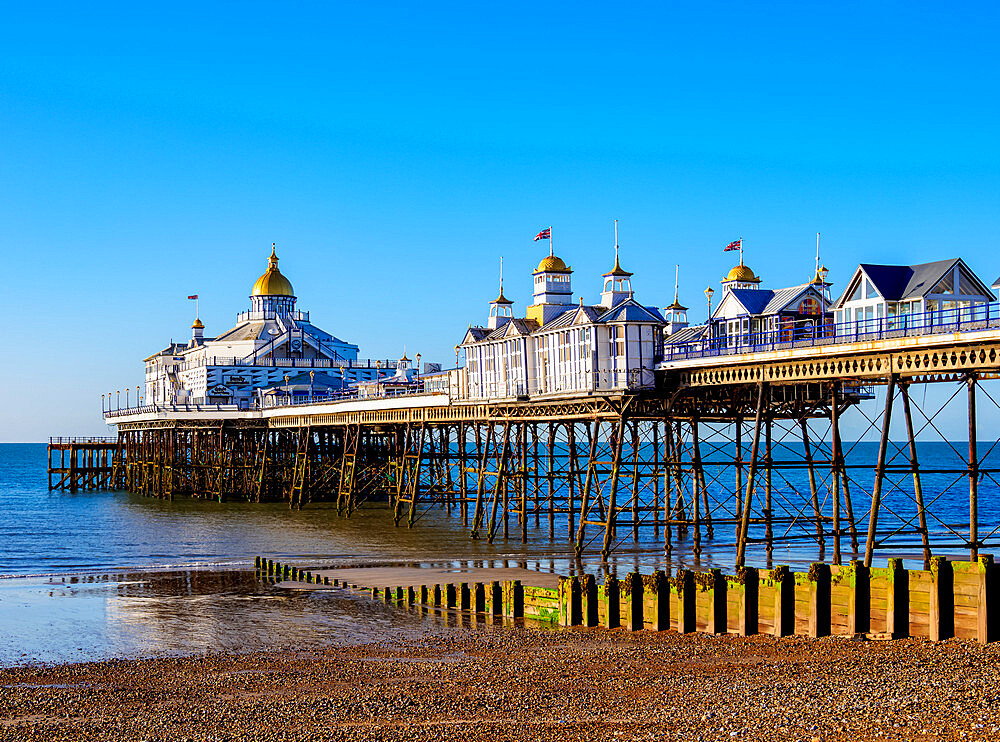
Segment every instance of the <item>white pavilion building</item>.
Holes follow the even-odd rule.
[[[311,324],[309,313],[296,309],[296,299],[291,282],[278,270],[278,259],[273,244],[267,270],[254,284],[250,296],[250,309],[237,314],[236,325],[215,337],[204,337],[204,324],[197,317],[192,325],[192,336],[188,343],[173,343],[145,359],[145,404],[164,405],[221,404],[248,407],[262,389],[286,385],[288,394],[294,394],[306,385],[309,396],[329,395],[363,382],[397,373],[397,361],[358,361],[358,346],[344,341]],[[303,384],[301,377],[312,370],[311,384]]]
[[[632,274],[620,267],[616,248],[615,267],[603,276],[602,300],[596,306],[574,303],[571,281],[572,269],[560,258],[551,253],[541,261],[533,274],[533,301],[522,318],[514,317],[513,303],[504,296],[502,282],[499,296],[491,302],[486,326],[470,326],[458,348],[465,351],[464,390],[469,399],[516,398],[649,387],[653,386],[653,369],[661,354],[663,319],[655,308],[645,307],[635,300],[631,284]]]

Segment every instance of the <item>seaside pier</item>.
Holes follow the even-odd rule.
[[[979,489],[984,481],[996,487],[991,440],[979,440],[979,407],[998,405],[991,385],[1000,371],[1000,311],[992,293],[959,259],[915,266],[860,266],[837,302],[829,296],[825,269],[803,285],[770,292],[742,261],[723,279],[724,297],[704,325],[691,326],[677,297],[663,312],[639,304],[616,254],[598,305],[572,304],[569,267],[551,252],[533,273],[535,303],[518,319],[501,286],[484,327],[470,326],[457,350],[466,363],[450,370],[409,360],[358,362],[356,348],[316,329],[295,307],[290,283],[279,274],[273,249],[268,270],[255,284],[251,311],[240,314],[236,328],[207,339],[197,319],[188,346],[174,344],[147,360],[147,401],[104,414],[119,429],[107,486],[161,498],[190,497],[249,502],[284,502],[293,509],[326,502],[345,518],[373,503],[389,508],[398,527],[417,527],[431,508],[461,521],[473,540],[564,540],[578,556],[597,553],[606,558],[627,543],[661,544],[665,553],[730,553],[737,566],[753,559],[771,566],[778,544],[805,550],[835,565],[860,557],[868,567],[877,553],[923,560],[961,550],[975,561],[981,549],[998,543],[999,522],[979,518]],[[937,424],[944,414],[967,420],[968,444],[953,444]],[[929,385],[950,390],[948,403],[927,410],[923,392]],[[944,453],[922,462],[919,441],[937,436]],[[213,347],[232,349],[235,341],[246,343],[241,357],[222,357]],[[854,440],[844,440],[843,420],[853,419]],[[866,451],[864,437],[877,438],[877,451]]]

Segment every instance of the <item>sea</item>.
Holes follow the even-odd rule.
[[[733,566],[733,533],[703,534],[701,554],[694,555],[691,532],[678,539],[670,559],[664,554],[663,534],[644,527],[636,540],[627,528],[609,561],[601,561],[597,543],[578,561],[567,540],[568,523],[557,523],[555,538],[550,538],[547,520],[529,520],[528,544],[522,544],[516,527],[507,541],[471,540],[460,519],[435,508],[424,512],[413,528],[396,527],[385,503],[367,503],[348,519],[320,502],[296,511],[278,503],[258,504],[182,499],[167,501],[121,492],[65,492],[48,490],[46,444],[0,444],[0,666],[252,650],[274,647],[355,643],[421,635],[443,629],[438,618],[397,610],[342,590],[289,591],[257,578],[252,568],[255,555],[311,567],[384,564],[519,567],[560,574],[666,570]],[[925,502],[933,514],[928,525],[935,543],[948,544],[934,553],[969,558],[961,543],[969,524],[968,476],[938,472],[961,467],[968,443],[919,442]],[[901,531],[877,557],[902,556],[918,569],[922,563],[918,540],[911,532],[916,519],[908,476],[896,476],[883,494],[883,525]],[[1000,519],[1000,490],[992,472],[1000,468],[1000,451],[981,445],[978,517],[980,537],[995,539]],[[830,557],[830,544],[823,550],[809,538],[778,544],[770,555],[761,544],[750,544],[747,561],[758,566],[786,564],[796,567]],[[844,444],[851,452],[854,506],[862,548],[870,503],[864,492],[873,477],[876,443]],[[807,518],[799,492],[809,492],[803,470],[787,470],[773,474],[775,516]],[[731,473],[731,469],[705,465],[709,491]],[[829,483],[828,471],[819,480],[820,497]],[[845,537],[843,560],[854,558]],[[896,458],[906,455],[903,447],[894,447]]]

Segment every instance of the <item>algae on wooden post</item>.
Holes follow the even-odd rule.
[[[617,578],[613,575],[608,575],[600,590],[600,598],[603,610],[604,618],[604,624],[606,628],[616,628],[620,626],[619,589]]]
[[[619,603],[621,622],[627,630],[636,631],[643,629],[643,620],[642,591],[643,583],[641,577],[638,573],[632,572],[626,575],[625,579],[619,582]]]
[[[670,615],[670,596],[669,585],[666,575],[661,569],[650,575],[642,575],[643,591],[643,621],[645,628],[655,631],[664,631],[669,629]]]
[[[592,575],[584,574],[580,578],[581,621],[584,626],[589,627],[594,627],[600,625],[600,613],[599,606],[598,587],[596,578]]]
[[[774,618],[773,635],[778,636],[788,636],[794,634],[795,628],[795,577],[790,571],[787,565],[778,565],[770,572],[770,579],[773,585],[774,595]]]
[[[677,630],[681,633],[694,633],[696,629],[696,594],[693,573],[688,570],[678,570],[677,574],[670,579],[671,591],[676,596],[678,605],[677,618]]]
[[[733,577],[726,577],[727,605],[733,605],[735,616],[735,633],[744,636],[758,634],[758,601],[759,577],[756,568],[750,567],[738,566]]]
[[[954,633],[954,607],[953,574],[951,564],[945,557],[932,557],[930,561],[931,586],[930,591],[929,614],[929,631],[931,641],[937,641],[952,637]]]
[[[808,591],[808,614],[806,618],[809,635],[813,637],[829,636],[830,632],[831,592],[831,575],[830,566],[824,563],[813,562],[805,576],[805,581],[799,581]]]

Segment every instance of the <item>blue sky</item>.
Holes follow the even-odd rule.
[[[303,307],[322,328],[360,345],[365,357],[395,356],[403,348],[446,363],[469,321],[481,321],[496,290],[497,257],[505,256],[505,292],[522,310],[530,294],[530,271],[546,249],[531,236],[551,223],[558,253],[574,266],[574,289],[594,301],[611,260],[612,222],[620,219],[623,266],[635,272],[637,298],[660,307],[672,300],[674,263],[681,264],[681,299],[701,319],[705,285],[715,285],[733,261],[721,246],[743,234],[747,262],[774,288],[810,278],[817,230],[836,291],[858,262],[917,262],[961,255],[990,283],[1000,272],[996,251],[1000,162],[995,6],[989,4],[797,3],[502,4],[243,3],[162,6],[59,4],[5,6],[0,27],[0,217],[7,308],[0,379],[0,440],[41,440],[50,434],[101,433],[99,393],[142,382],[140,359],[188,332],[193,310],[185,296],[198,292],[209,336],[231,326],[274,242]]]

